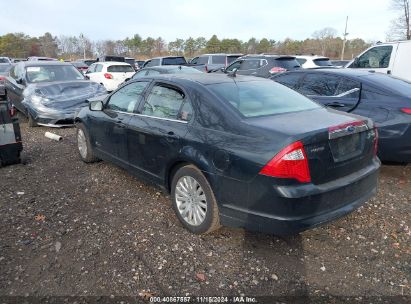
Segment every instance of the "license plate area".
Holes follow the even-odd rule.
[[[340,162],[344,161],[360,156],[363,152],[365,144],[365,135],[364,137],[365,131],[360,133],[356,133],[336,138],[330,140],[330,148],[333,158],[335,162]]]

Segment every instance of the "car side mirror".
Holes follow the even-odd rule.
[[[98,101],[93,101],[89,103],[89,107],[90,111],[102,111],[104,107],[103,104],[104,103],[100,100],[96,100]]]
[[[16,78],[16,82],[19,84],[23,84],[23,79],[22,78],[18,78],[17,80]]]

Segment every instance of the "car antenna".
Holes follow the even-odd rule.
[[[229,77],[236,77],[236,74],[238,69],[236,67],[232,72],[228,72],[227,75]]]

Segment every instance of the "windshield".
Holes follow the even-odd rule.
[[[177,57],[173,58],[163,58],[162,64],[165,65],[179,65],[186,64],[186,61],[184,57]]]
[[[333,65],[329,59],[327,58],[323,58],[321,59],[315,59],[313,60],[316,65],[319,66],[333,66]]]
[[[60,81],[79,80],[83,80],[84,76],[72,65],[45,65],[43,66],[31,66],[26,68],[27,81],[31,83],[45,82]]]
[[[107,67],[107,72],[134,72],[134,69],[129,65],[114,65]]]
[[[298,61],[294,58],[279,58],[275,59],[275,66],[284,68],[288,70],[292,70],[297,69],[301,67]]]
[[[319,108],[320,106],[302,95],[282,85],[268,81],[248,81],[246,82],[235,82],[212,84],[208,86],[214,93],[221,97],[230,104],[245,117],[254,117],[308,110]]]

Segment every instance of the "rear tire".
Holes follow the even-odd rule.
[[[90,143],[90,139],[86,130],[86,129],[83,124],[77,124],[77,139],[78,151],[81,159],[86,163],[91,163],[99,161],[99,159],[94,155],[93,150]]]
[[[197,234],[207,234],[220,228],[220,219],[218,207],[215,197],[210,185],[205,177],[199,169],[193,165],[187,165],[178,169],[175,173],[172,180],[171,187],[172,205],[177,217],[185,228],[191,232]]]

